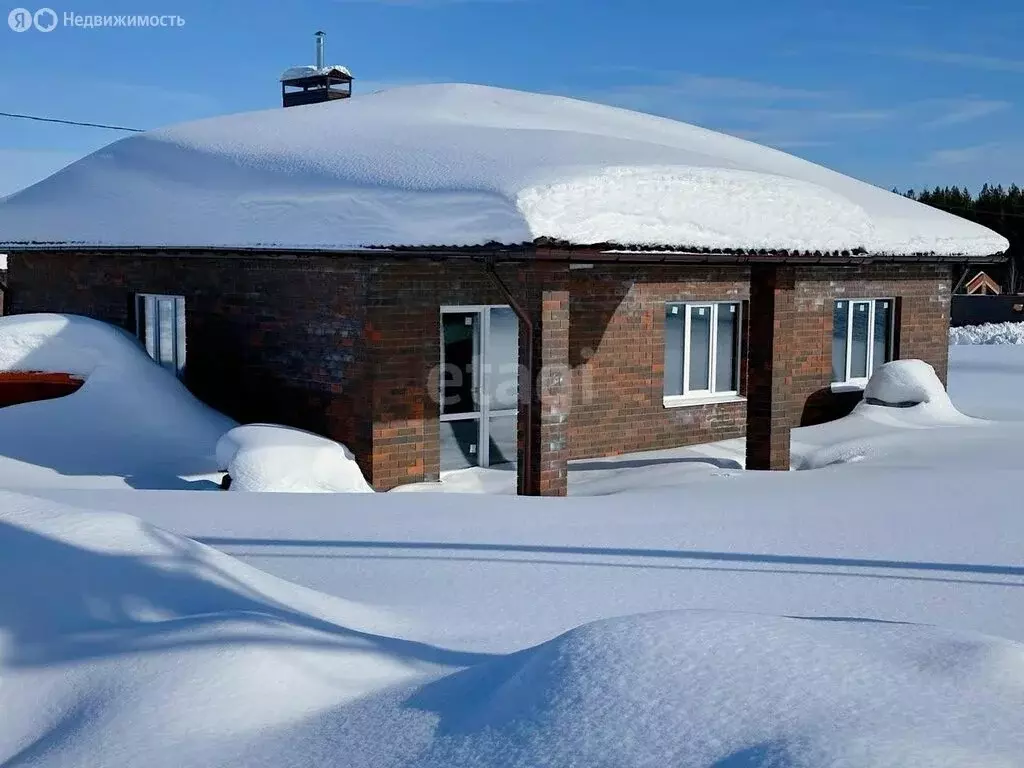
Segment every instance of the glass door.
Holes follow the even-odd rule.
[[[440,440],[441,470],[448,470],[476,466],[486,467],[515,461],[517,440],[518,376],[518,320],[510,308],[502,306],[445,307],[442,312]]]
[[[486,313],[485,376],[485,393],[486,425],[487,467],[516,462],[517,456],[518,372],[518,318],[509,306],[489,307]]]
[[[451,311],[442,313],[441,406],[440,444],[441,443],[441,470],[481,465],[480,428],[482,416],[480,378],[482,367],[482,320],[480,311]]]

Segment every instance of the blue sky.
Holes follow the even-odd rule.
[[[205,116],[279,106],[278,73],[289,65],[312,63],[314,30],[328,31],[327,58],[354,70],[357,92],[420,82],[472,82],[575,96],[682,119],[775,146],[888,188],[954,183],[976,188],[986,181],[1024,183],[1024,7],[1018,0],[716,0],[290,0],[286,3],[263,0],[81,0],[73,6],[51,0],[58,15],[174,14],[186,19],[183,27],[149,29],[57,27],[54,31],[16,33],[0,25],[0,110],[148,128]],[[0,195],[13,191],[121,136],[109,131],[0,119]]]

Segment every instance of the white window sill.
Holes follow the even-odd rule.
[[[862,392],[866,387],[868,379],[858,379],[845,382],[835,382],[831,383],[830,388],[833,393]]]
[[[663,406],[666,408],[675,408],[739,402],[745,402],[746,398],[735,393],[729,394],[699,395],[663,396]]]

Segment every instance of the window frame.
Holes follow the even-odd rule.
[[[851,387],[864,388],[875,371],[874,349],[876,314],[876,306],[878,302],[889,302],[889,320],[886,339],[888,354],[891,359],[883,361],[884,364],[894,358],[896,346],[896,297],[862,298],[844,298],[833,299],[833,323],[837,306],[841,301],[848,304],[844,379],[840,381],[831,381],[831,387],[836,388]],[[853,331],[853,306],[862,303],[867,303],[869,308],[866,370],[868,374],[864,377],[851,378]],[[835,330],[833,326],[832,341],[834,356]]]
[[[738,300],[691,300],[687,301],[669,301],[665,303],[666,314],[672,307],[679,307],[683,316],[682,383],[682,394],[670,395],[665,393],[665,376],[662,381],[662,395],[664,407],[675,407],[713,402],[726,402],[743,399],[741,392],[741,380],[743,345],[743,302]],[[691,332],[691,317],[694,308],[711,308],[710,320],[709,389],[695,390],[690,388]],[[715,389],[718,371],[718,320],[721,307],[734,307],[736,316],[736,338],[733,358],[735,387],[731,389],[719,391]]]
[[[160,361],[159,322],[159,308],[161,301],[171,301],[174,306],[172,324],[174,341],[172,350],[174,373],[180,379],[184,374],[186,362],[186,316],[185,297],[181,295],[149,293],[136,293],[135,298],[135,316],[136,336],[151,359],[158,365],[168,370]],[[153,333],[154,342],[151,349],[146,337],[146,325],[152,316],[154,324]],[[156,312],[147,311],[149,301]]]

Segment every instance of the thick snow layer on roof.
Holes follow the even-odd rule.
[[[1006,251],[1009,242],[988,229],[775,150],[679,122],[561,97],[458,84],[400,88],[333,103],[226,116],[167,128],[123,139],[0,203],[0,231],[3,242],[144,246],[282,247],[339,249],[378,246],[469,246],[497,242],[511,245],[545,237],[570,243],[689,248],[775,249],[988,255]]]
[[[292,67],[284,71],[279,80],[283,82],[314,76],[321,76],[337,72],[347,76],[351,77],[351,73],[347,67],[336,65],[329,65],[321,68],[311,65]]]

